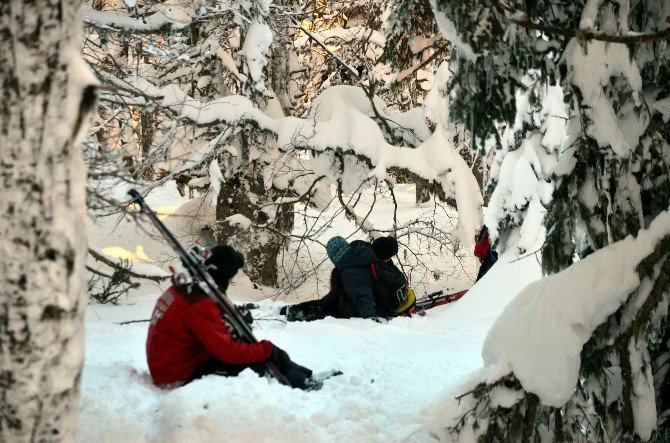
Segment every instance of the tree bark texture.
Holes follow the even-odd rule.
[[[272,188],[266,189],[262,173],[263,167],[270,167],[259,160],[249,160],[250,143],[261,144],[269,142],[262,136],[258,136],[251,131],[244,131],[240,138],[240,147],[243,154],[242,166],[233,176],[228,178],[222,183],[217,202],[215,235],[218,244],[227,244],[243,252],[245,256],[245,273],[253,282],[268,286],[276,286],[278,279],[277,259],[287,239],[278,232],[290,233],[293,226],[293,215],[292,205],[275,205],[274,200],[278,196]],[[240,213],[253,223],[250,227],[241,227],[228,223],[226,218]]]
[[[217,203],[215,236],[219,244],[226,243],[243,252],[246,260],[244,271],[253,282],[268,286],[275,286],[278,281],[278,258],[287,241],[286,237],[279,233],[286,234],[292,232],[294,221],[293,204],[274,204],[275,199],[282,196],[273,188],[265,183],[264,170],[272,166],[266,157],[267,151],[272,150],[275,141],[251,129],[240,132],[239,142],[241,155],[239,169],[222,183]],[[290,62],[292,51],[291,45],[293,32],[288,17],[281,19],[275,16],[275,23],[279,23],[279,31],[275,32],[268,66],[266,70],[268,84],[282,107],[283,114],[289,114],[293,108],[289,93],[291,82]],[[226,222],[225,218],[241,213],[253,223],[250,228],[241,228]],[[266,106],[265,97],[261,97],[258,104],[261,109]],[[287,0],[280,0],[273,3],[284,6]],[[251,151],[263,153],[258,159]],[[227,169],[226,164],[220,164],[222,171]]]
[[[79,0],[43,0],[39,1],[5,0],[0,3],[0,241],[0,441],[12,442],[35,441],[74,441],[84,344],[83,315],[86,303],[85,287],[85,170],[77,140],[95,98],[92,78],[80,57]]]

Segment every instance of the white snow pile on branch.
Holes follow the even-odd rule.
[[[272,31],[266,22],[264,16],[268,14],[270,1],[263,0],[255,3],[260,9],[260,14],[252,14],[252,2],[245,1],[240,4],[246,11],[254,16],[247,29],[243,45],[243,51],[246,69],[253,82],[254,87],[257,91],[262,92],[266,91],[264,69],[268,62],[266,55],[273,41]]]
[[[477,182],[468,165],[458,153],[445,129],[441,125],[422,143],[415,148],[390,145],[385,139],[378,123],[372,117],[374,113],[370,101],[362,89],[348,86],[338,86],[327,89],[316,101],[313,113],[314,123],[312,136],[302,127],[302,133],[310,149],[326,151],[332,150],[364,157],[369,160],[371,168],[369,175],[382,180],[387,177],[387,171],[393,168],[405,169],[425,179],[439,183],[446,195],[456,200],[459,216],[456,234],[463,244],[469,245],[481,224],[481,209],[483,202]],[[429,135],[422,113],[390,114],[380,99],[375,105],[383,116],[405,128],[413,130],[420,138]]]
[[[463,40],[454,23],[440,8],[436,0],[430,0],[431,7],[433,11],[436,21],[440,31],[446,40],[452,43],[455,49],[462,55],[469,59],[475,59],[476,57],[471,46]]]
[[[554,178],[561,149],[566,140],[568,115],[564,102],[562,89],[558,86],[537,86],[534,79],[526,75],[524,81],[528,89],[515,92],[517,113],[513,127],[507,129],[502,136],[502,150],[497,153],[491,171],[491,179],[497,182],[488,206],[484,221],[490,232],[493,240],[499,239],[501,224],[507,228],[511,225],[519,226],[517,235],[511,235],[500,245],[498,251],[514,247],[522,254],[532,249],[544,234],[543,221],[555,187]],[[530,102],[531,93],[542,100],[540,106],[533,106]],[[535,128],[526,132],[523,139],[518,142],[519,134],[523,134],[524,127]]]
[[[440,185],[446,196],[454,198],[457,204],[459,220],[455,233],[462,244],[469,245],[481,226],[483,200],[475,177],[467,164],[456,150],[447,131],[440,124],[432,135],[426,125],[423,113],[415,110],[403,114],[389,111],[383,101],[376,97],[374,109],[363,89],[345,85],[328,88],[316,100],[309,118],[285,117],[273,118],[257,108],[245,96],[233,95],[205,103],[190,97],[173,85],[157,90],[138,84],[138,88],[162,100],[162,105],[172,107],[182,118],[200,125],[224,124],[235,128],[250,124],[276,135],[279,149],[284,153],[298,149],[310,151],[315,158],[313,164],[316,175],[324,175],[331,180],[357,181],[346,175],[360,176],[363,169],[368,178],[387,179],[389,170],[394,168],[403,169]],[[413,137],[421,144],[414,148],[393,145],[387,142],[376,117],[375,109],[393,130],[402,131],[405,139]],[[213,149],[217,143],[210,143],[208,149]],[[354,185],[345,187],[345,191],[353,189]],[[203,156],[208,154],[202,151],[197,154]],[[324,153],[330,161],[324,161]]]
[[[251,220],[245,216],[241,214],[235,214],[228,217],[224,220],[230,224],[238,227],[242,229],[246,230],[250,228],[252,224]]]
[[[640,284],[640,279],[636,269],[641,260],[653,252],[659,240],[670,233],[670,214],[666,211],[657,217],[648,229],[640,231],[637,238],[630,236],[594,253],[563,271],[530,284],[507,306],[487,335],[482,352],[484,364],[494,369],[487,382],[491,383],[513,372],[526,391],[536,394],[544,406],[561,407],[570,399],[577,385],[580,368],[580,354],[584,345],[591,337],[595,329],[620,307]]]
[[[582,94],[582,108],[584,113],[591,117],[591,123],[586,126],[587,134],[596,139],[601,147],[610,147],[619,156],[624,158],[629,155],[633,147],[637,146],[648,125],[646,121],[648,114],[644,112],[636,112],[628,107],[617,111],[613,108],[611,99],[603,90],[610,82],[612,77],[620,76],[626,79],[631,90],[632,101],[635,107],[641,107],[644,101],[642,95],[642,82],[638,66],[634,61],[627,45],[596,41],[589,41],[584,48],[580,41],[574,37],[568,44],[564,56],[570,69],[573,83],[578,86]]]
[[[93,26],[107,28],[118,31],[127,32],[139,32],[143,33],[160,31],[162,29],[181,29],[190,25],[190,21],[183,23],[177,20],[176,15],[170,7],[156,12],[150,16],[142,18],[133,18],[122,12],[112,11],[97,11],[89,7],[82,6],[82,16],[84,23]]]

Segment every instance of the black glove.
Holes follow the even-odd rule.
[[[277,346],[274,346],[272,354],[268,360],[268,362],[273,363],[277,368],[286,378],[292,388],[298,388],[305,389],[309,387],[307,381],[312,375],[312,371],[291,361],[287,353]]]
[[[236,304],[236,309],[237,309],[241,316],[248,325],[252,325],[253,321],[253,317],[250,310],[246,304],[245,305],[237,306]]]

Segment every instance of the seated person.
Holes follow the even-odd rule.
[[[247,343],[237,339],[228,325],[226,317],[217,303],[208,297],[195,285],[177,285],[173,278],[173,285],[158,299],[151,318],[146,345],[147,360],[151,376],[155,385],[163,387],[177,387],[208,374],[235,376],[248,367],[261,375],[265,374],[268,362],[272,362],[287,379],[292,387],[309,388],[312,371],[292,362],[285,352],[267,340],[254,343]],[[214,247],[205,263],[210,274],[221,290],[225,292],[231,279],[244,264],[243,255],[226,245]]]
[[[280,311],[281,315],[286,315],[288,321],[310,321],[322,319],[328,316],[339,318],[349,318],[354,317],[378,319],[382,314],[377,312],[375,308],[374,279],[371,273],[371,265],[377,260],[389,262],[398,251],[398,243],[394,237],[383,237],[376,240],[371,244],[357,239],[349,245],[344,238],[337,236],[330,239],[326,246],[327,254],[335,266],[331,274],[330,283],[330,292],[321,299],[283,307]]]

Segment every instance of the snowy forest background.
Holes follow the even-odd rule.
[[[73,440],[79,409],[90,436],[106,432],[89,412],[103,409],[88,396],[78,397],[84,358],[84,316],[88,300],[133,305],[133,291],[148,281],[166,284],[168,258],[151,249],[150,231],[127,204],[126,189],[135,187],[165,206],[157,210],[185,242],[228,243],[245,253],[247,288],[282,302],[315,297],[329,266],[320,250],[332,230],[351,239],[395,235],[401,246],[399,261],[419,294],[473,283],[475,271],[470,255],[474,237],[483,223],[488,226],[501,262],[459,302],[426,319],[398,319],[374,329],[354,322],[352,344],[364,332],[384,352],[384,334],[403,340],[412,332],[457,331],[450,339],[469,343],[459,318],[473,318],[486,306],[497,306],[479,327],[474,371],[468,366],[456,384],[447,373],[420,382],[445,393],[401,420],[398,434],[384,435],[379,422],[353,424],[338,437],[470,441],[667,441],[670,437],[670,331],[667,327],[670,288],[670,1],[664,0],[580,0],[572,2],[495,0],[245,1],[93,1],[23,2],[16,0],[0,4],[0,78],[2,86],[0,269],[3,291],[0,314],[0,441]],[[106,384],[133,381],[136,396],[157,396],[138,375],[128,371],[105,378]],[[145,249],[111,248],[104,233],[144,236]],[[245,377],[227,393],[249,398],[265,392],[257,381]],[[360,376],[333,391],[340,402],[355,396]],[[326,323],[325,330],[297,328],[296,334],[335,335],[343,323]],[[432,373],[443,370],[426,348],[416,359]],[[277,386],[270,386],[270,399],[302,408]],[[410,394],[393,384],[394,393],[371,392],[382,403]],[[109,403],[127,401],[94,384],[91,390]],[[315,413],[308,420],[330,430],[332,416]],[[220,384],[210,383],[190,391],[197,399]],[[301,427],[287,429],[326,441],[329,437]],[[165,399],[177,416],[185,396]],[[290,328],[264,331],[292,341]],[[240,400],[236,405],[253,417],[263,415]],[[353,411],[371,415],[370,404],[354,404]],[[263,440],[263,434],[238,434],[235,438]],[[124,327],[114,328],[116,340],[123,341]],[[95,362],[106,359],[86,345]],[[97,368],[87,360],[84,376]],[[138,412],[154,410],[139,401]],[[437,410],[423,421],[420,411]]]

